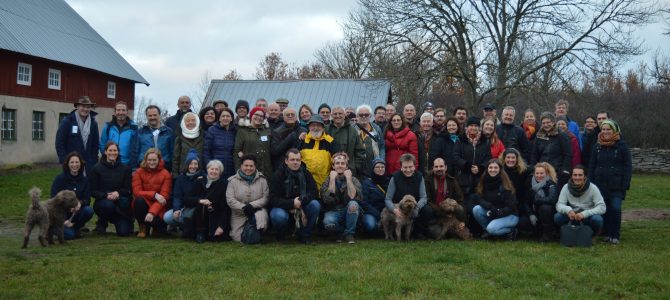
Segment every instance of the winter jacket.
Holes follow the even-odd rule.
[[[196,149],[198,157],[203,157],[204,139],[204,133],[201,129],[198,138],[191,139],[187,138],[180,134],[180,135],[176,137],[174,147],[173,154],[173,158],[172,175],[175,179],[179,174],[183,173],[187,170],[188,166],[183,164],[190,149]]]
[[[132,193],[132,176],[130,167],[117,161],[112,163],[104,159],[102,159],[99,163],[94,166],[89,177],[92,195],[96,201],[107,199],[107,193],[115,191],[119,193],[119,196],[130,200]]]
[[[558,199],[559,192],[557,185],[553,180],[550,179],[545,182],[541,188],[542,193],[536,192],[529,188],[529,203],[531,207],[538,207],[542,205],[548,205],[555,206]],[[535,180],[534,177],[529,180]]]
[[[595,184],[590,184],[588,190],[583,193],[580,197],[576,197],[569,192],[569,184],[563,185],[563,187],[559,195],[556,205],[556,211],[562,214],[567,214],[572,210],[580,209],[584,217],[589,217],[593,215],[603,215],[606,211],[606,206],[603,198],[598,188]]]
[[[598,136],[601,131],[597,125],[591,132],[587,134],[582,144],[582,150],[581,154],[582,158],[582,162],[587,168],[590,164],[590,159],[593,149],[597,144]],[[590,173],[587,173],[587,176],[590,176]]]
[[[386,149],[386,172],[390,175],[399,170],[400,170],[400,158],[403,154],[408,153],[412,154],[415,158],[416,162],[418,163],[419,154],[418,151],[418,139],[414,132],[412,132],[408,126],[398,131],[388,130],[385,137]]]
[[[233,160],[235,164],[235,170],[239,170],[242,162],[241,157],[237,154],[241,152],[244,154],[252,154],[256,156],[257,162],[257,169],[263,173],[272,174],[272,165],[270,149],[271,139],[271,132],[269,128],[265,126],[260,128],[246,127],[239,128],[235,140],[235,144],[233,150]]]
[[[301,196],[300,187],[299,182],[295,181],[291,187],[288,172],[290,171],[284,162],[282,163],[271,177],[269,184],[269,195],[270,207],[274,208],[275,207],[281,208],[287,211],[294,208],[294,199]],[[316,183],[311,173],[307,171],[307,169],[304,163],[302,163],[299,170],[304,175],[306,184],[305,189],[308,198],[299,200],[306,205],[310,202],[309,201],[317,199],[318,193]]]
[[[435,159],[439,157],[445,159],[446,163],[445,151],[446,145],[447,141],[446,141],[444,136],[436,133],[433,133],[428,145],[428,148],[425,147],[425,138],[423,134],[418,134],[418,142],[417,140],[418,148],[418,169],[422,174],[426,174],[432,170],[433,164]]]
[[[358,124],[351,125],[355,130],[361,144],[365,151],[365,155],[359,174],[360,177],[366,176],[370,176],[371,165],[373,160],[377,158],[385,159],[385,144],[383,132],[376,124],[370,122],[371,130],[364,131]]]
[[[173,191],[172,192],[172,203],[171,208],[175,211],[179,210],[185,207],[195,207],[195,205],[185,205],[185,200],[190,194],[194,188],[198,177],[203,177],[207,175],[202,171],[199,171],[192,175],[188,175],[185,173],[180,174],[174,181]]]
[[[362,187],[362,198],[361,207],[364,213],[374,216],[376,218],[380,218],[381,212],[385,206],[385,196],[386,192],[381,186],[376,185],[369,177],[365,177],[361,183]]]
[[[188,112],[192,112],[191,108],[185,112],[179,110],[173,115],[167,118],[165,122],[165,126],[169,127],[173,132],[175,132],[179,131],[182,118]]]
[[[450,198],[456,200],[459,204],[463,204],[464,196],[458,183],[456,179],[448,174],[446,174],[444,179],[446,184],[445,183],[445,188],[448,196],[445,198]],[[435,181],[436,179],[430,171],[426,177],[425,175],[426,195],[427,193],[428,203],[434,204],[436,200],[437,184]]]
[[[338,190],[337,186],[335,189],[335,193],[333,193],[329,190],[330,184],[330,175],[328,175],[320,189],[320,193],[322,202],[322,206],[324,211],[329,211],[338,210],[346,208],[349,201],[354,200],[359,203],[363,200],[362,195],[362,188],[361,184],[357,178],[352,176],[352,180],[356,193],[354,198],[350,199],[348,195],[346,182],[344,182]],[[346,181],[343,175],[339,175],[340,178],[336,178],[336,182],[339,180]]]
[[[517,201],[519,213],[524,214],[530,211],[526,207],[530,202],[529,198],[530,184],[530,177],[532,177],[530,174],[530,169],[526,169],[524,172],[520,173],[515,169],[510,168],[505,165],[504,170],[510,180],[515,189],[515,196]]]
[[[291,148],[296,148],[300,141],[299,138],[300,134],[307,131],[296,123],[291,127],[287,127],[287,124],[283,123],[280,126],[272,131],[271,144],[271,156],[274,163],[274,169],[279,168],[284,162],[286,152]]]
[[[461,141],[459,136],[459,140],[453,141],[449,134],[445,134],[444,137],[445,145],[444,150],[442,155],[445,160],[447,167],[447,172],[454,178],[456,173],[455,158],[455,151],[456,145]]]
[[[566,115],[566,118],[568,122],[568,129],[573,135],[578,136],[579,136],[579,125],[573,120]],[[580,145],[580,150],[581,148],[581,143]]]
[[[483,208],[488,211],[493,210],[499,210],[501,214],[496,218],[504,217],[510,215],[518,215],[517,200],[513,192],[505,189],[501,185],[492,190],[484,190],[482,194],[483,195],[479,195],[477,204]]]
[[[172,129],[164,125],[159,128],[157,143],[155,145],[154,142],[153,129],[146,125],[138,130],[138,141],[136,146],[137,152],[137,165],[140,165],[142,160],[144,159],[144,155],[149,148],[157,148],[161,151],[162,159],[167,170],[171,170],[171,166],[173,158],[174,142],[175,137]]]
[[[266,178],[262,173],[257,171],[254,178],[250,184],[238,174],[231,176],[228,180],[228,186],[226,192],[226,197],[227,203],[231,209],[231,226],[230,237],[234,240],[240,242],[244,225],[247,221],[247,217],[243,210],[244,205],[251,204],[257,210],[254,215],[255,216],[257,229],[267,229],[268,221],[268,213],[266,209],[268,202],[269,187]]]
[[[137,161],[136,145],[137,141],[137,130],[138,128],[134,121],[130,119],[120,128],[114,115],[111,122],[107,122],[103,128],[100,139],[99,148],[101,155],[104,155],[104,149],[107,142],[112,141],[118,145],[120,158],[121,163],[128,165],[132,168]]]
[[[51,198],[55,197],[58,192],[65,190],[71,190],[75,192],[77,197],[81,202],[82,206],[86,206],[90,205],[91,191],[89,181],[89,179],[80,172],[74,177],[69,171],[67,172],[63,172],[56,176],[51,186]]]
[[[531,166],[539,162],[546,162],[552,165],[556,169],[557,175],[562,176],[569,174],[571,170],[572,149],[570,140],[566,133],[559,132],[555,125],[549,133],[548,133],[540,129],[536,137],[532,153],[531,154]]]
[[[214,180],[208,188],[207,183],[208,181],[206,176],[198,176],[195,180],[193,187],[189,194],[184,199],[183,203],[185,207],[195,207],[199,205],[199,199],[207,199],[212,202],[213,213],[211,211],[209,222],[221,228],[227,233],[230,229],[230,208],[226,201],[226,195],[228,180],[222,177],[215,181]],[[199,218],[199,216],[195,216],[194,218]]]
[[[304,141],[301,141],[298,145],[298,149],[300,150],[302,162],[306,165],[307,170],[311,173],[318,188],[323,184],[331,169],[332,165],[332,156],[335,152],[334,151],[335,146],[333,143],[333,138],[324,132],[320,138],[313,138],[310,133],[307,134]]]
[[[461,137],[460,141],[455,145],[454,154],[454,164],[456,177],[463,192],[467,195],[474,191],[474,188],[482,174],[486,172],[486,164],[491,158],[491,152],[488,140],[482,135],[477,145],[473,146],[467,138]],[[477,165],[479,170],[478,174],[472,174],[471,168],[473,165]]]
[[[492,158],[498,158],[505,150],[506,149],[504,144],[503,144],[501,140],[497,140],[497,142],[493,144],[491,139],[488,139],[490,147],[491,157]]]
[[[79,128],[75,114],[77,114],[77,110],[74,110],[67,116],[61,122],[56,134],[55,145],[56,150],[60,163],[63,163],[68,154],[76,150],[85,159],[87,175],[91,171],[92,167],[98,162],[99,132],[97,121],[95,120],[96,112],[94,111],[90,111],[88,118],[91,118],[90,131],[86,145],[84,145],[81,133],[81,129]]]
[[[236,127],[231,124],[227,129],[220,125],[220,123],[216,123],[215,125],[211,126],[205,134],[205,139],[203,151],[204,163],[205,167],[212,159],[220,160],[223,164],[224,170],[221,176],[225,181],[229,177],[235,174],[236,171],[233,158],[233,150],[235,142],[236,132]]]
[[[345,123],[339,128],[335,126],[332,121],[324,130],[334,139],[334,143],[336,146],[336,152],[342,151],[347,153],[349,157],[348,165],[354,176],[360,176],[365,171],[366,163],[365,165],[366,151],[360,138],[358,137],[357,132],[348,120],[345,120]]]
[[[517,149],[521,154],[521,155],[527,162],[530,158],[532,146],[525,134],[524,129],[517,125],[513,124],[504,124],[504,123],[496,126],[496,131],[497,135],[504,145],[506,149],[513,148]]]
[[[581,154],[580,145],[578,139],[575,135],[570,132],[566,132],[566,133],[570,139],[572,156],[571,160],[570,169],[574,168],[577,165],[582,163],[581,158]]]
[[[626,192],[630,187],[632,174],[632,159],[630,151],[627,145],[623,140],[619,140],[613,146],[605,146],[598,144],[593,148],[589,168],[589,177],[593,183],[597,185],[604,198],[608,199],[611,197],[620,197],[625,198]]]
[[[385,199],[385,203],[386,207],[389,211],[393,211],[394,207],[394,204],[399,203],[405,195],[412,195],[418,203],[412,214],[413,218],[417,216],[420,209],[428,203],[426,188],[425,182],[421,173],[416,171],[412,176],[407,177],[400,171],[396,171],[391,177],[388,187]]]
[[[135,198],[143,198],[149,207],[149,213],[162,219],[164,214],[170,205],[170,197],[172,189],[172,175],[164,168],[162,160],[156,169],[138,168],[133,175],[132,182],[132,189]],[[167,203],[163,205],[158,202],[155,197],[156,193],[158,193],[166,199]]]

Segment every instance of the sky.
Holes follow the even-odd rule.
[[[271,52],[279,52],[286,62],[300,65],[314,60],[314,52],[329,42],[337,42],[342,36],[341,25],[351,10],[357,7],[357,0],[295,0],[273,1],[253,0],[241,1],[219,0],[197,0],[193,1],[159,0],[65,0],[70,5],[151,84],[147,87],[141,83],[136,85],[136,98],[146,97],[166,106],[171,113],[175,112],[178,97],[182,95],[196,96],[202,92],[199,83],[204,74],[209,72],[213,78],[220,78],[234,68],[245,79],[255,79],[256,68],[263,57]],[[670,38],[661,34],[669,25],[656,23],[639,29],[636,33],[647,52],[643,57],[633,59],[627,68],[634,68],[640,60],[650,60],[651,55],[659,49],[670,57]],[[670,6],[670,0],[660,0],[665,6]]]

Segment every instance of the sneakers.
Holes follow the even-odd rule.
[[[355,244],[355,240],[353,235],[346,235],[345,237],[345,241],[349,244]]]

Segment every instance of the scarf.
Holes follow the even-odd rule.
[[[549,179],[549,177],[545,177],[543,180],[538,182],[535,177],[536,176],[533,176],[531,182],[531,187],[533,191],[537,193],[537,192],[545,186]]]
[[[459,140],[459,136],[456,134],[450,134],[450,139],[451,139],[453,143],[457,143]]]
[[[571,195],[575,197],[580,197],[588,190],[590,185],[590,182],[587,177],[584,182],[583,186],[576,186],[571,178],[568,182],[568,189]]]
[[[618,141],[620,140],[620,133],[612,133],[612,134],[609,138],[605,138],[605,137],[602,131],[598,134],[598,143],[599,145],[609,147],[613,145]]]
[[[301,169],[294,171],[286,167],[286,172],[285,174],[287,178],[288,185],[286,189],[287,197],[290,197],[289,194],[291,190],[297,183],[299,187],[300,199],[303,200],[309,201],[307,192],[306,188],[307,188],[306,178],[304,174]]]
[[[245,175],[240,169],[238,172],[238,175],[250,185],[251,185],[255,177],[256,177],[257,171],[250,175]]]
[[[449,198],[449,194],[446,181],[446,179],[445,181],[446,175],[442,175],[444,176],[435,176],[434,180],[436,181],[436,195],[435,204],[439,206],[445,199]]]
[[[530,140],[535,132],[536,132],[536,125],[534,124],[528,124],[524,122],[522,125],[522,127],[524,130],[526,137]]]
[[[80,116],[77,112],[73,113],[75,114],[76,119],[82,139],[84,148],[86,151],[88,138],[90,134],[91,120],[91,115],[88,116],[85,121],[82,120]]]
[[[373,157],[379,157],[380,155],[379,147],[378,142],[379,144],[378,139],[381,138],[379,133],[376,132],[372,126],[372,125],[368,124],[366,128],[360,125],[361,124],[355,124],[357,125],[353,127],[358,130],[361,138],[364,142],[363,144],[365,147],[365,141],[368,136],[371,138],[371,144]]]
[[[220,178],[215,179],[211,179],[208,175],[207,178],[207,182],[205,187],[208,189],[210,188],[211,184],[219,179]]]
[[[373,171],[371,176],[370,178],[374,184],[378,186],[384,193],[385,194],[388,187],[388,185],[390,181],[390,177],[385,175],[378,175]]]
[[[196,117],[196,125],[193,129],[189,130],[190,129],[186,128],[185,122],[185,118],[182,118],[181,125],[180,125],[182,133],[182,134],[185,138],[192,139],[198,138],[200,133],[200,122],[199,118]]]
[[[485,191],[492,191],[496,190],[497,191],[502,184],[502,180],[500,175],[499,174],[494,177],[492,177],[487,174],[486,174],[483,179],[483,187]]]

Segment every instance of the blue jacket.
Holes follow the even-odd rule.
[[[206,176],[203,171],[198,171],[197,173],[191,176],[186,175],[186,173],[183,173],[176,177],[173,187],[172,201],[172,208],[174,211],[182,209],[185,206],[183,201],[185,197],[189,196],[193,188],[198,177]]]
[[[157,141],[157,145],[154,145],[153,133],[153,129],[146,125],[138,130],[137,137],[137,143],[136,148],[137,158],[136,165],[139,165],[143,159],[146,151],[151,148],[158,148],[160,151],[167,170],[171,170],[171,166],[174,143],[174,135],[172,130],[168,127],[164,125],[159,128],[159,133]]]
[[[381,212],[385,206],[385,199],[386,195],[384,191],[371,180],[371,179],[367,177],[363,179],[362,183],[363,201],[361,202],[361,206],[365,214],[369,214],[379,219]]]
[[[613,146],[603,146],[596,143],[592,150],[589,163],[589,178],[598,188],[605,199],[615,196],[625,198],[626,192],[630,187],[632,172],[632,158],[629,148],[623,140],[619,140]]]
[[[236,132],[236,127],[231,124],[227,130],[217,123],[210,127],[205,135],[204,151],[203,151],[205,166],[212,160],[216,159],[221,161],[224,167],[224,171],[222,177],[225,179],[235,174],[235,170],[233,158],[233,150],[235,142]]]
[[[77,197],[82,203],[82,205],[90,205],[91,191],[89,181],[89,179],[80,172],[76,177],[68,173],[63,172],[55,177],[51,187],[51,198],[55,197],[58,192],[65,190],[71,190],[75,192]]]
[[[75,110],[64,118],[59,127],[56,136],[55,145],[60,164],[64,161],[68,154],[75,151],[82,155],[86,163],[86,167],[87,175],[98,160],[98,152],[99,134],[98,125],[95,119],[97,113],[93,111],[90,112],[89,117],[91,121],[90,133],[88,138],[86,147],[84,147],[81,131],[77,124],[76,115],[77,111]]]
[[[137,157],[136,149],[137,137],[137,131],[138,127],[130,118],[123,127],[119,127],[115,116],[112,116],[112,121],[105,124],[101,133],[100,144],[99,148],[102,155],[104,155],[104,149],[107,142],[112,141],[119,145],[121,163],[132,167],[136,167]]]

